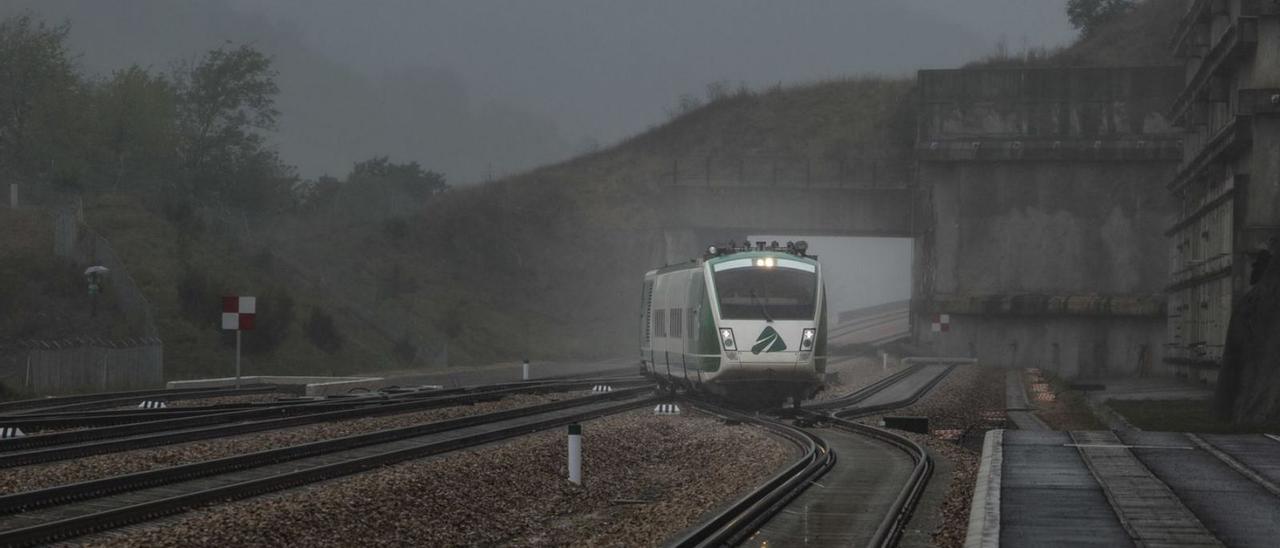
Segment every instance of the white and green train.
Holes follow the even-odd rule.
[[[827,314],[821,268],[815,257],[807,255],[805,242],[766,245],[759,241],[755,247],[711,246],[704,258],[651,271],[644,276],[640,329],[641,364],[644,372],[669,385],[716,395],[742,402],[775,405],[789,398],[808,398],[821,387],[827,362]]]

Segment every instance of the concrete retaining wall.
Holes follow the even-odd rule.
[[[920,73],[919,184],[928,204],[926,227],[917,249],[915,336],[939,354],[974,356],[984,363],[1009,367],[1040,367],[1070,378],[1155,374],[1162,358],[1166,334],[1163,289],[1168,283],[1168,255],[1163,232],[1174,220],[1175,206],[1164,187],[1177,168],[1179,136],[1162,117],[1181,77],[1176,69],[1152,67],[1092,69],[983,69]],[[931,324],[935,314],[950,314],[949,332],[932,333]],[[1082,310],[1070,303],[1106,303]]]

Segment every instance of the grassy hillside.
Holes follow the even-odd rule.
[[[1048,49],[1035,49],[1017,54],[1002,50],[967,66],[974,67],[1027,66],[1116,66],[1175,65],[1181,62],[1173,56],[1170,43],[1179,21],[1187,8],[1187,0],[1146,0],[1138,3],[1133,11],[1101,26],[1090,36],[1083,36],[1074,43],[1062,48]]]
[[[221,295],[253,295],[259,297],[259,330],[244,333],[244,368],[246,373],[315,374],[342,374],[365,368],[397,365],[392,351],[394,343],[343,311],[342,306],[276,265],[269,253],[223,237],[190,218],[179,221],[146,208],[138,198],[120,193],[85,197],[85,221],[90,227],[107,237],[154,308],[160,333],[166,345],[166,377],[179,378],[230,373],[235,339],[218,328]],[[317,345],[308,334],[308,322],[317,310],[332,316],[342,342],[336,348],[331,341]]]
[[[112,337],[128,335],[128,328],[109,291],[99,297],[98,314],[93,318],[86,282],[82,275],[83,267],[54,255],[53,216],[47,211],[39,209],[3,210],[0,215],[0,267],[0,342],[27,339],[59,339],[73,337]]]
[[[468,365],[510,360],[629,355],[634,349],[640,275],[661,262],[662,218],[656,208],[675,161],[711,157],[795,157],[826,161],[852,159],[868,153],[907,157],[914,141],[913,81],[876,78],[853,78],[798,86],[715,94],[704,105],[607,149],[491,183],[458,188],[430,198],[423,206],[399,204],[371,214],[354,199],[340,199],[322,207],[248,218],[231,211],[193,211],[159,205],[150,196],[94,193],[85,197],[87,222],[108,238],[156,309],[170,378],[220,374],[230,371],[232,338],[218,330],[218,297],[225,294],[257,295],[260,300],[262,330],[246,335],[248,373],[343,373],[444,365]],[[1164,50],[1177,14],[1154,0],[1085,41],[1033,61],[1049,64],[1134,64],[1170,62]],[[73,281],[56,282],[68,269],[46,257],[38,260],[0,263],[0,281],[22,280],[40,287],[26,292],[11,291],[17,282],[0,284],[0,304],[17,302],[15,295],[44,295],[25,307],[73,310]],[[345,192],[381,193],[377,188],[351,186]],[[93,324],[53,321],[93,332]],[[24,332],[56,333],[50,325],[37,326]],[[1,319],[10,333],[15,313]]]

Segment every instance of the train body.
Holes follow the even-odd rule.
[[[754,248],[710,248],[702,259],[645,273],[641,304],[640,339],[641,363],[644,372],[670,384],[740,402],[775,405],[789,398],[808,398],[821,387],[827,363],[827,314],[821,268],[815,257],[805,255],[803,241],[786,247],[758,245]]]

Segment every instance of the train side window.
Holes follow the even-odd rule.
[[[671,337],[676,338],[680,338],[682,335],[682,309],[674,308],[670,310],[670,329]]]
[[[654,312],[654,335],[657,337],[666,337],[666,310],[662,309],[656,309]]]

